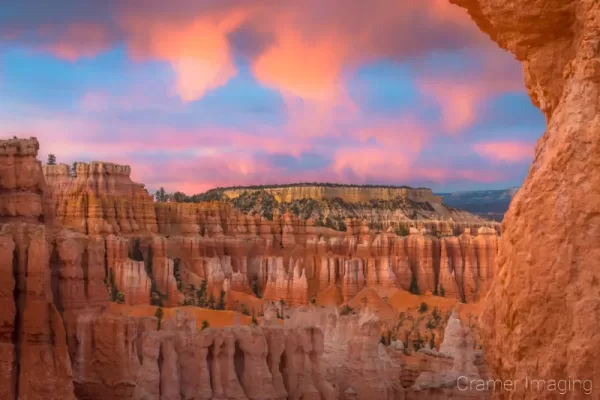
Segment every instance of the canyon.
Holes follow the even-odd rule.
[[[3,397],[29,399],[102,399],[248,398],[253,399],[305,398],[369,398],[375,390],[381,398],[427,398],[456,392],[456,374],[486,376],[483,359],[472,318],[495,273],[495,256],[499,240],[495,227],[466,228],[456,237],[452,221],[428,221],[447,235],[434,236],[417,221],[406,236],[371,229],[362,221],[348,219],[346,232],[315,226],[313,221],[275,212],[272,220],[241,213],[222,201],[192,204],[154,202],[143,186],[130,180],[130,167],[109,163],[79,163],[74,177],[66,165],[42,165],[36,158],[39,145],[35,138],[0,141],[0,173],[2,188],[2,299],[5,304],[2,342],[4,379],[0,386]]]
[[[98,162],[77,165],[77,177],[71,177],[67,166],[43,166],[36,160],[39,145],[34,138],[0,141],[0,300],[3,306],[0,342],[1,398],[38,399],[177,399],[181,398],[280,399],[348,399],[487,398],[491,393],[456,391],[456,377],[509,380],[571,378],[600,384],[600,364],[595,360],[600,344],[596,326],[600,318],[598,242],[600,238],[597,195],[600,191],[598,127],[600,123],[600,3],[594,0],[449,0],[467,10],[482,31],[523,63],[527,88],[534,103],[545,113],[549,127],[537,147],[534,163],[502,223],[501,240],[496,226],[424,219],[407,222],[408,236],[397,235],[394,229],[373,229],[361,220],[345,220],[345,232],[331,229],[287,213],[274,212],[272,218],[239,212],[225,202],[189,203],[155,203],[142,185],[131,181],[128,166]],[[493,393],[498,398],[523,399],[553,398],[553,392],[517,390]],[[587,397],[573,390],[564,397],[575,399]]]

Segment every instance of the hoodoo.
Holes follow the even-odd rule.
[[[598,130],[600,123],[600,3],[596,0],[450,0],[466,9],[480,28],[523,63],[526,86],[533,102],[546,116],[548,129],[537,145],[535,159],[527,177],[504,219],[498,259],[499,271],[487,299],[483,316],[483,339],[489,365],[499,379],[592,380],[594,388],[600,386],[600,364],[597,359],[600,348],[600,337],[597,333],[600,319],[600,200],[600,136]],[[501,396],[532,399],[549,397],[547,391],[528,391],[522,386]],[[568,392],[569,398],[583,398],[586,394],[580,388]]]

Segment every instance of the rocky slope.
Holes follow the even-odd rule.
[[[347,230],[345,220],[349,218],[365,220],[370,227],[386,230],[391,227],[396,231],[407,231],[409,227],[424,226],[434,233],[438,233],[437,222],[448,222],[457,234],[465,228],[477,228],[495,224],[485,219],[443,204],[440,197],[434,195],[430,189],[420,188],[377,186],[362,186],[327,184],[294,184],[292,185],[257,186],[213,189],[203,194],[190,197],[189,201],[217,200],[231,205],[234,209],[246,213],[256,213],[271,221],[274,212],[284,213],[289,212],[302,219],[313,219],[317,225],[325,226],[342,231]]]
[[[600,136],[597,131],[600,124],[600,2],[593,0],[547,0],[539,1],[451,0],[467,9],[476,23],[495,41],[523,62],[526,86],[533,102],[546,116],[549,127],[537,146],[535,159],[526,180],[511,204],[503,223],[503,237],[499,252],[499,274],[487,298],[484,316],[484,341],[490,366],[500,379],[555,379],[590,381],[587,388],[600,386],[600,364],[596,358],[600,347],[600,337],[597,333],[600,316],[600,297],[597,290],[600,277],[600,207],[597,198],[600,191]],[[522,399],[548,398],[555,395],[547,390],[526,391],[523,386],[503,396],[507,398]],[[565,398],[589,398],[581,384],[567,392]]]

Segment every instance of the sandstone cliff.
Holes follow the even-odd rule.
[[[2,356],[0,386],[0,398],[35,399],[75,399],[73,391],[71,362],[68,355],[65,330],[61,316],[53,301],[53,272],[49,263],[52,250],[52,208],[40,164],[37,160],[38,142],[34,138],[26,140],[10,140],[0,142],[0,216],[3,222],[0,228],[0,269],[2,276],[0,282],[0,300],[2,304],[2,331],[0,346]]]
[[[269,187],[257,189],[251,187],[245,188],[220,189],[229,198],[234,198],[239,197],[242,193],[247,192],[251,193],[263,190],[268,193],[273,194],[279,202],[292,202],[296,200],[309,199],[319,200],[339,198],[347,202],[356,203],[364,203],[374,200],[391,200],[399,197],[405,199],[420,203],[424,202],[428,202],[441,205],[441,198],[433,195],[431,189],[419,188],[419,189],[404,187],[381,187],[375,186],[371,187],[346,185],[342,186],[330,185],[326,186],[312,185],[309,184],[305,185],[282,186],[273,188]]]
[[[71,177],[69,165],[44,165],[42,170],[51,189],[56,208],[56,217],[61,224],[87,234],[125,234],[143,232],[157,232],[156,217],[152,197],[148,194],[143,185],[130,181],[130,166],[100,162],[78,163],[76,167],[76,177]]]
[[[498,256],[498,275],[487,298],[484,314],[484,341],[491,370],[500,379],[565,379],[592,380],[594,388],[600,385],[600,366],[596,355],[600,347],[600,336],[596,335],[600,306],[597,284],[600,278],[599,217],[600,213],[596,199],[600,189],[599,160],[600,138],[597,128],[600,124],[600,3],[595,0],[542,0],[538,1],[450,0],[466,8],[478,26],[523,63],[526,85],[533,102],[546,116],[548,127],[536,150],[536,156],[527,178],[512,203],[503,223],[503,237]],[[547,390],[525,392],[522,387],[510,393],[504,393],[504,397],[536,399],[551,396]],[[566,398],[585,398],[580,384],[578,389],[569,391]]]

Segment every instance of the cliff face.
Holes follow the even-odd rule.
[[[264,327],[236,327],[217,330],[210,328],[197,331],[195,320],[191,320],[183,313],[177,313],[173,325],[158,332],[148,332],[143,335],[143,360],[137,378],[133,399],[159,398],[164,399],[196,398],[203,399],[223,398],[230,399],[242,399],[309,398],[331,400],[338,398],[336,391],[332,385],[326,381],[321,372],[320,362],[323,352],[323,332],[319,329],[311,327],[288,329],[275,325]]]
[[[593,0],[496,1],[490,0],[451,0],[467,9],[480,28],[523,63],[526,85],[533,102],[544,112],[548,123],[547,131],[538,144],[534,161],[527,178],[512,203],[503,223],[503,237],[498,256],[498,275],[487,298],[484,314],[484,340],[491,369],[501,379],[522,379],[534,376],[538,379],[564,379],[592,380],[594,388],[600,385],[600,365],[596,356],[600,348],[600,336],[595,334],[600,316],[600,300],[596,283],[600,280],[600,211],[597,195],[600,191],[600,136],[598,130],[600,117],[600,2]],[[521,387],[511,394],[512,398],[543,398],[549,394],[544,391],[524,393]],[[572,398],[584,398],[584,393],[580,389],[567,393]]]
[[[157,232],[156,217],[152,197],[148,194],[143,185],[130,181],[130,166],[109,163],[93,162],[91,163],[78,163],[76,167],[76,178],[69,175],[69,166],[64,164],[58,165],[43,165],[43,172],[49,185],[52,189],[52,195],[56,208],[56,217],[61,224],[86,234],[128,234],[142,232]]]
[[[366,203],[372,200],[392,200],[398,197],[420,203],[427,202],[441,205],[441,198],[438,196],[434,196],[430,189],[396,188],[381,187],[323,186],[308,186],[297,186],[257,189],[244,188],[236,189],[224,189],[223,192],[228,198],[235,198],[246,192],[250,193],[263,190],[268,193],[273,194],[279,202],[292,202],[296,200],[309,199],[319,200],[339,198],[347,202],[354,203]]]
[[[0,142],[0,217],[2,221],[0,228],[0,300],[2,304],[0,346],[2,357],[0,379],[0,398],[36,399],[75,399],[73,392],[71,363],[69,358],[63,321],[53,302],[52,283],[53,278],[50,263],[52,235],[51,222],[52,210],[40,164],[37,160],[38,141],[34,139],[24,140],[10,140]]]
[[[354,219],[345,219],[346,232],[335,231],[288,213],[274,213],[271,220],[242,213],[223,202],[189,203],[151,203],[151,198],[140,185],[129,180],[129,167],[105,163],[80,164],[76,177],[69,177],[67,165],[44,167],[52,188],[59,222],[91,235],[98,234],[106,238],[106,280],[111,288],[111,298],[129,304],[162,304],[166,306],[178,306],[207,280],[209,291],[217,300],[222,289],[251,293],[252,286],[269,301],[283,301],[291,305],[305,305],[330,286],[341,293],[341,300],[347,302],[365,287],[397,287],[417,293],[435,293],[462,301],[475,302],[486,292],[492,279],[498,240],[494,225],[477,229],[478,224],[462,224],[430,220],[417,222],[408,236],[398,236],[391,227],[385,232],[370,228],[366,222]],[[101,268],[94,268],[100,278]],[[333,187],[328,189],[358,189]]]

